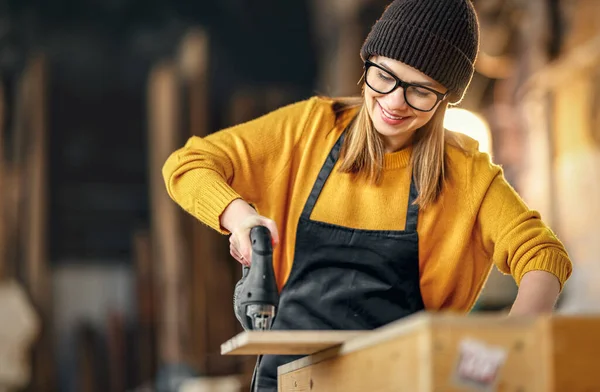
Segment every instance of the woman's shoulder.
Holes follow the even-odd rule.
[[[479,142],[476,140],[464,134],[459,133],[446,130],[446,135],[445,142],[448,159],[448,166],[450,170],[458,175],[463,176],[470,182],[474,180],[480,183],[491,182],[497,175],[502,173],[502,167],[495,163],[489,153],[481,151]]]
[[[320,95],[315,95],[308,100],[314,105],[314,112],[330,118],[331,120],[336,121],[346,118],[355,114],[362,103],[362,98],[358,97],[332,97]]]
[[[287,117],[303,117],[310,121],[329,122],[335,123],[340,118],[352,112],[355,106],[351,99],[336,98],[319,95],[315,95],[305,99],[291,103],[281,107],[270,113],[272,115],[279,115]]]
[[[341,132],[345,126],[353,118],[361,104],[360,98],[338,98],[316,95],[292,105],[295,107],[291,110],[302,112],[304,133],[312,135],[310,138],[315,137],[318,139],[330,136],[331,130],[337,130]]]

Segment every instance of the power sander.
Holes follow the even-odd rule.
[[[252,330],[263,331],[270,330],[275,317],[279,301],[279,296],[272,261],[273,249],[270,231],[265,226],[256,226],[251,229],[250,234],[252,253],[250,266],[243,266],[241,279],[237,282],[234,292],[234,309],[236,317],[246,331]]]

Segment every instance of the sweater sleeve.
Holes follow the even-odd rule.
[[[168,194],[178,204],[189,213],[205,224],[223,234],[228,233],[220,224],[220,215],[233,200],[241,198],[251,204],[256,204],[279,173],[287,166],[315,103],[315,98],[286,106],[251,121],[216,132],[203,138],[195,136],[189,138],[183,147],[173,152],[165,162],[162,172]]]
[[[562,243],[545,223],[541,219],[540,213],[529,209],[520,197],[504,178],[502,171],[498,169],[495,176],[489,186],[480,206],[477,218],[477,222],[480,229],[483,245],[495,264],[501,272],[512,275],[518,285],[525,273],[535,270],[541,270],[551,273],[557,277],[562,288],[572,272],[572,263]]]

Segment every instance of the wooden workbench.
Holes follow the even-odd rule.
[[[503,315],[476,315],[462,316],[420,313],[373,331],[294,331],[244,332],[222,345],[222,355],[298,354],[307,356],[279,368],[279,392],[394,391],[426,392],[485,391],[552,392],[600,391],[600,315],[585,317],[550,316],[536,317],[507,317]]]

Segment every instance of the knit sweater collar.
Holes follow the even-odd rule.
[[[384,156],[384,170],[390,170],[402,168],[406,167],[409,165],[413,147],[410,145],[398,151],[391,153],[386,153]]]

